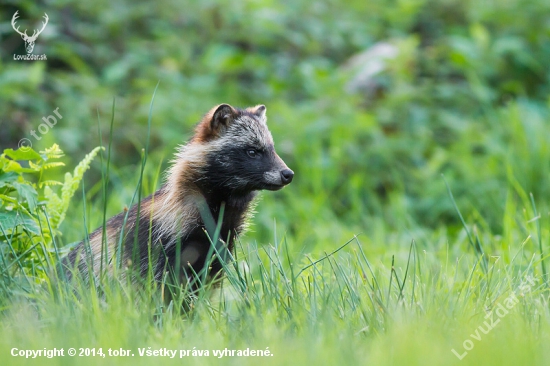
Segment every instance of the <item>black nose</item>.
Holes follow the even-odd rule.
[[[281,171],[281,175],[282,183],[286,185],[287,184],[288,184],[292,181],[294,174],[294,172],[288,168]]]

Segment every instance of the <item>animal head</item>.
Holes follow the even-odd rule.
[[[16,11],[12,18],[11,24],[14,30],[19,34],[20,34],[25,43],[26,52],[30,54],[33,50],[36,40],[38,36],[45,28],[47,24],[49,19],[47,14],[45,12],[44,18],[45,20],[41,29],[39,30],[34,30],[32,35],[30,36],[27,35],[27,29],[23,32],[19,31],[19,25],[16,29],[16,20],[18,17],[18,11]]]
[[[238,109],[226,104],[221,104],[211,109],[196,128],[195,135],[190,144],[202,146],[204,163],[199,180],[199,185],[203,179],[205,185],[210,189],[225,190],[235,192],[247,192],[264,189],[271,190],[279,190],[292,181],[294,173],[276,153],[272,136],[267,126],[266,107],[261,105],[244,109]]]

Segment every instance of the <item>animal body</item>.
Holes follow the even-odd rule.
[[[85,240],[68,254],[65,264],[71,272],[76,271],[86,278],[98,274],[101,268],[111,269],[119,260],[123,267],[130,267],[143,276],[151,270],[155,279],[159,281],[167,270],[177,270],[185,280],[190,281],[194,274],[199,274],[209,262],[208,255],[212,253],[212,230],[207,227],[208,221],[213,219],[213,224],[220,227],[219,234],[223,250],[233,252],[235,239],[245,228],[254,204],[254,198],[259,190],[278,190],[291,182],[294,174],[276,153],[272,137],[266,123],[266,107],[261,105],[244,109],[235,108],[227,104],[221,104],[211,109],[197,125],[194,135],[188,143],[179,147],[171,166],[167,173],[165,184],[156,192],[128,210],[113,217],[106,222],[105,231],[100,227],[89,235],[89,247]],[[214,260],[206,270],[210,280],[219,277],[223,269],[219,258]],[[215,251],[219,255],[220,248]]]

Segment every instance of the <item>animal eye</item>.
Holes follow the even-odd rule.
[[[257,150],[253,149],[247,149],[247,155],[251,158],[255,158],[259,155],[258,154]]]

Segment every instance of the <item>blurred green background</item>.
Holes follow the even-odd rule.
[[[420,241],[427,237],[451,238],[460,234],[461,225],[446,189],[443,174],[468,221],[497,235],[501,233],[506,200],[516,186],[534,194],[543,213],[550,199],[549,169],[550,47],[550,2],[543,0],[468,1],[462,0],[241,1],[237,2],[195,1],[24,1],[3,1],[0,7],[0,148],[16,147],[20,138],[29,138],[37,150],[58,143],[67,154],[65,161],[70,169],[99,143],[98,118],[104,145],[107,141],[112,103],[116,100],[108,216],[119,212],[129,203],[137,183],[141,150],[145,145],[149,104],[156,84],[160,82],[154,102],[150,151],[144,188],[148,194],[160,186],[159,171],[166,169],[176,146],[186,141],[203,113],[216,104],[227,103],[242,107],[264,103],[278,152],[296,174],[293,184],[280,192],[264,194],[247,240],[269,243],[285,234],[295,250],[324,251],[361,232],[370,242],[408,246],[412,237]],[[13,54],[25,54],[21,37],[13,31],[9,20],[18,9],[22,28],[38,27],[45,11],[50,23],[37,39],[34,54],[47,54],[47,61],[13,61]],[[87,207],[89,230],[101,225],[101,168],[97,159],[85,178],[86,195],[96,204]],[[83,238],[82,199],[77,196],[62,229],[65,244]],[[29,135],[57,107],[63,117],[39,142]],[[444,245],[445,239],[433,241],[428,245]],[[59,179],[61,172],[52,171],[51,175]],[[375,251],[385,252],[382,244]]]

